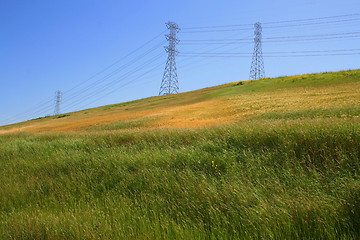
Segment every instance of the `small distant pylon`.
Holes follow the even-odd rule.
[[[166,25],[170,32],[169,34],[165,35],[167,40],[169,44],[165,49],[168,54],[168,56],[163,77],[161,85],[159,92],[159,95],[163,95],[174,94],[178,93],[179,90],[178,81],[177,71],[175,58],[178,53],[176,46],[179,42],[176,35],[180,30],[179,26],[176,23],[172,22],[167,22]]]
[[[254,25],[255,29],[254,34],[255,34],[254,41],[254,49],[250,73],[250,79],[255,80],[257,80],[265,77],[264,65],[262,51],[262,30],[261,23],[255,23]]]
[[[62,92],[58,90],[58,91],[55,92],[55,104],[54,115],[59,115],[60,113],[60,108],[62,97]]]

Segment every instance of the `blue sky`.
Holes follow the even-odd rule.
[[[54,95],[57,90],[64,91],[61,112],[67,112],[158,95],[166,60],[166,55],[163,47],[166,43],[163,35],[166,28],[164,23],[170,20],[176,22],[182,29],[178,35],[181,41],[177,49],[182,53],[232,53],[236,52],[251,53],[254,45],[248,41],[239,44],[219,45],[204,44],[186,45],[187,41],[199,40],[234,39],[253,39],[252,25],[247,26],[248,30],[191,33],[187,28],[207,26],[252,24],[256,22],[264,23],[291,20],[328,17],[360,13],[360,2],[356,0],[295,0],[291,1],[281,0],[266,1],[204,0],[161,1],[69,0],[54,1],[36,0],[0,0],[0,79],[2,87],[0,106],[0,125],[34,118],[52,114],[54,110]],[[263,24],[263,49],[266,77],[272,77],[317,72],[359,68],[360,55],[301,57],[269,57],[264,53],[279,52],[318,51],[356,49],[360,48],[360,39],[333,39],[317,41],[297,41],[266,42],[265,38],[288,37],[303,35],[325,35],[360,32],[360,15],[347,17],[305,22],[310,24],[321,21],[325,24],[276,28],[268,28]],[[233,58],[228,57],[220,58],[187,57],[179,54],[177,61],[180,88],[181,92],[217,85],[224,83],[248,79],[251,61],[251,57]],[[126,56],[150,40],[154,39],[130,56]],[[327,24],[330,20],[335,22]],[[108,67],[104,72],[99,72]]]

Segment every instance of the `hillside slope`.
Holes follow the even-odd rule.
[[[156,97],[98,108],[1,127],[0,144],[0,239],[74,239],[78,240],[119,239],[227,239],[270,239],[360,239],[360,93],[360,70],[346,72],[315,74],[230,84],[176,95]]]
[[[73,131],[93,131],[137,129],[172,128],[192,128],[205,127],[228,123],[259,119],[284,119],[288,120],[306,118],[357,118],[360,114],[360,70],[351,70],[332,73],[311,74],[254,81],[237,82],[200,90],[173,95],[153,97],[135,101],[117,104],[56,116],[46,117],[21,123],[0,127],[0,133],[25,132],[50,132]]]

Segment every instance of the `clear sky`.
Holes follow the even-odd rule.
[[[60,112],[68,112],[82,109],[154,96],[158,94],[167,56],[163,48],[166,44],[164,35],[166,30],[165,23],[170,20],[177,23],[181,29],[178,36],[181,41],[178,47],[180,54],[177,58],[180,92],[248,79],[251,61],[253,30],[251,24],[258,22],[263,23],[263,51],[266,77],[272,77],[324,71],[333,71],[359,68],[360,62],[360,51],[355,49],[360,49],[360,15],[323,19],[325,17],[347,15],[360,13],[360,0],[256,0],[250,1],[228,0],[183,0],[167,1],[163,0],[149,1],[123,0],[0,0],[0,79],[2,88],[0,106],[0,125],[53,114],[55,91],[60,90],[64,93]],[[313,18],[319,19],[296,22],[265,24],[271,22],[286,21]],[[241,25],[245,26],[190,29],[194,27]],[[328,55],[326,56],[302,56],[294,57],[290,55]],[[351,53],[351,55],[334,55],[337,53]],[[241,57],[231,54],[242,53]],[[295,36],[302,36],[299,41]],[[224,40],[223,45],[217,40]]]

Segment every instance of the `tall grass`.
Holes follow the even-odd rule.
[[[242,239],[360,239],[360,133],[360,126],[358,120],[306,120],[305,121],[259,120],[235,125],[196,130],[116,131],[82,134],[21,134],[0,136],[0,239],[6,239]]]

